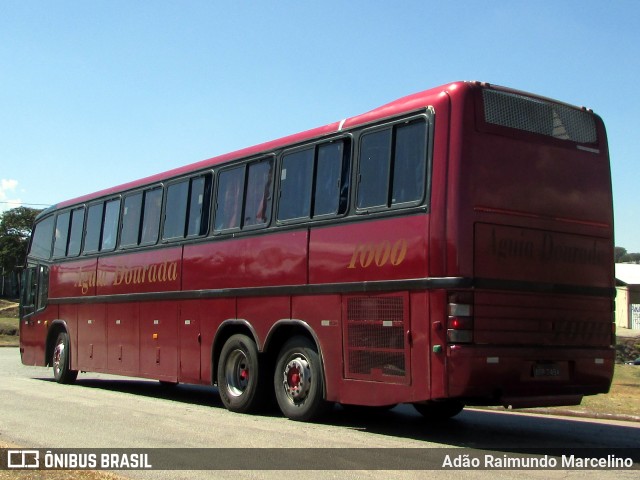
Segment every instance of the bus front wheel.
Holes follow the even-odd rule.
[[[53,350],[51,363],[53,367],[53,372],[56,382],[63,384],[72,384],[76,379],[79,371],[70,369],[70,359],[69,355],[70,351],[69,346],[69,338],[67,332],[60,332],[57,337],[55,345]]]
[[[260,378],[265,376],[260,370],[258,350],[254,341],[246,335],[240,334],[234,334],[226,341],[221,351],[217,371],[218,388],[221,400],[228,410],[241,413],[245,413],[256,410],[264,401],[264,389],[259,387],[265,380]]]
[[[324,400],[323,395],[324,379],[319,355],[315,346],[310,340],[305,337],[298,336],[290,339],[282,348],[278,357],[274,377],[274,384],[276,399],[283,414],[290,419],[300,421],[308,421],[316,418],[326,411],[330,404]]]

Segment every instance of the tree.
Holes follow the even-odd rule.
[[[625,248],[621,247],[615,247],[615,254],[614,252],[615,259],[615,263],[620,263],[622,258],[626,255],[627,255],[627,251]]]
[[[615,247],[615,263],[633,263],[640,264],[640,253],[629,253],[626,248],[620,247]]]
[[[15,271],[24,265],[27,252],[28,244],[35,218],[42,211],[25,207],[18,207],[0,214],[0,268],[6,273]]]
[[[640,253],[627,253],[619,259],[619,263],[636,263],[636,264],[640,263]]]

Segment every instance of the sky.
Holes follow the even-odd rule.
[[[362,113],[400,97],[457,80],[479,80],[523,90],[593,109],[603,118],[607,128],[611,158],[616,244],[632,252],[640,252],[640,205],[638,163],[640,136],[636,131],[640,72],[640,2],[635,0],[485,1],[380,0],[324,1],[111,0],[75,1],[0,0],[0,212],[19,205],[44,206]]]

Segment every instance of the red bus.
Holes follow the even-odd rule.
[[[604,124],[592,111],[534,95],[479,82],[458,82],[408,96],[359,116],[57,204],[38,215],[32,236],[23,285],[20,337],[22,363],[52,367],[57,382],[72,383],[79,371],[101,372],[181,383],[217,385],[224,407],[236,412],[251,412],[275,399],[284,415],[295,420],[312,420],[333,403],[379,407],[411,402],[425,417],[452,417],[466,405],[543,406],[579,404],[583,396],[609,391],[614,361],[613,213],[608,149]]]

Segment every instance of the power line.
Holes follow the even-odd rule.
[[[35,206],[41,206],[48,207],[52,205],[50,204],[30,203],[29,203],[13,201],[0,201],[1,204],[12,204],[16,205]]]

